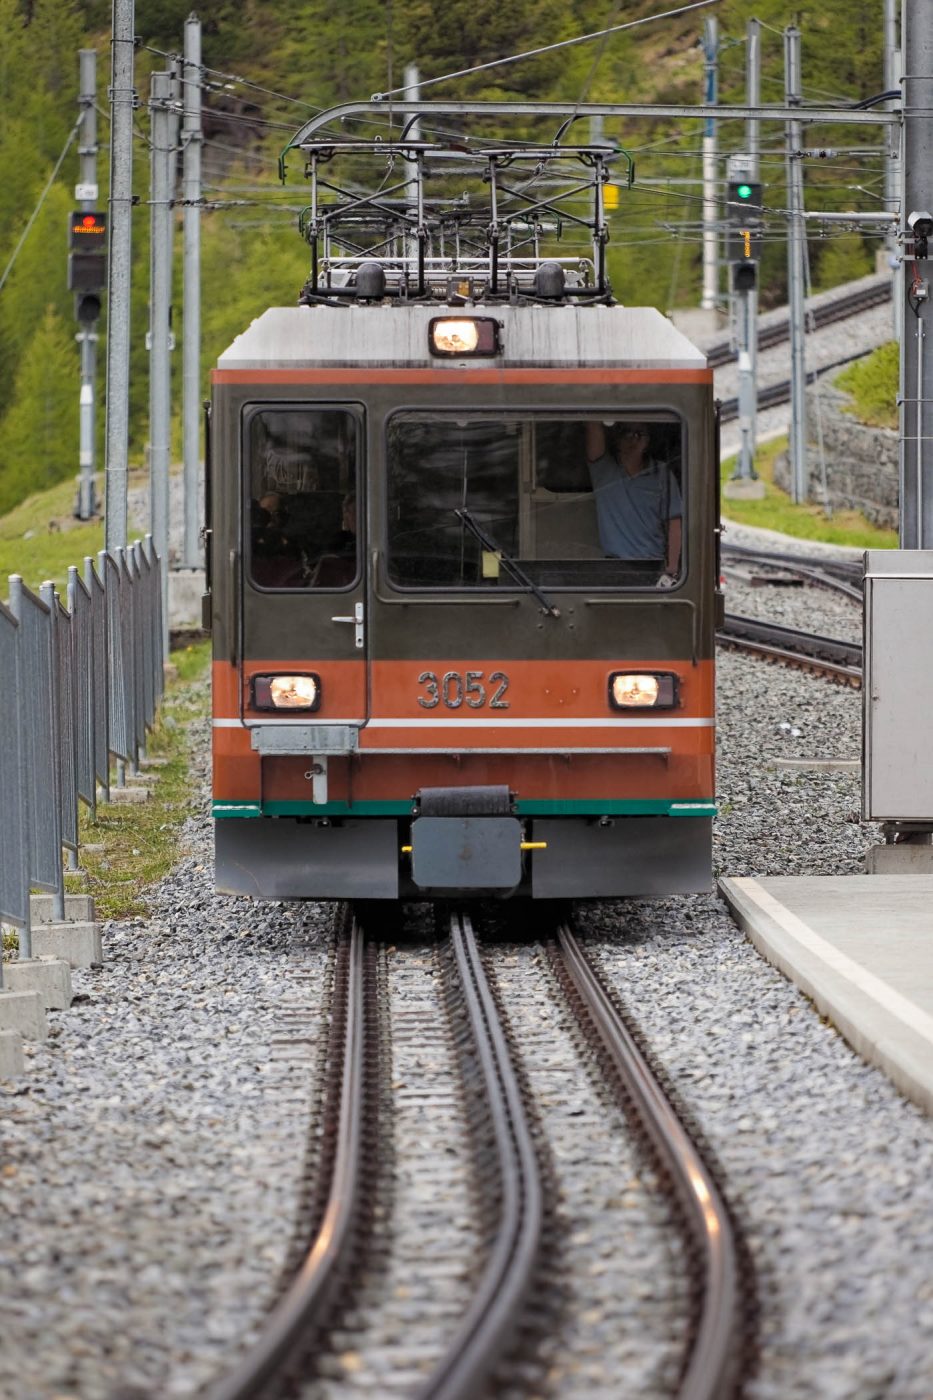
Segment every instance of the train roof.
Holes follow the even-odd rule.
[[[492,317],[500,323],[503,351],[494,358],[497,366],[605,366],[653,369],[706,369],[708,358],[657,309],[614,305],[473,305],[468,308],[422,303],[403,306],[368,305],[272,307],[257,318],[221,355],[217,366],[223,370],[294,368],[312,365],[348,365],[434,367],[441,373],[446,365],[463,365],[462,359],[438,360],[428,350],[429,321],[439,315]],[[466,362],[481,367],[490,361],[478,359]]]

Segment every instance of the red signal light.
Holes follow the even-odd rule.
[[[69,248],[85,251],[103,249],[106,243],[107,233],[107,214],[102,211],[77,210],[71,212],[69,230]]]

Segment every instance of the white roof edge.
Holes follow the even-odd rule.
[[[220,354],[219,369],[295,368],[307,365],[431,365],[441,370],[444,364],[426,354],[425,328],[430,318],[445,314],[457,315],[457,308],[419,304],[404,308],[360,306],[273,307],[263,312]],[[494,316],[504,327],[506,354],[495,359],[496,367],[548,366],[706,369],[708,357],[664,315],[654,307],[600,306],[481,306],[470,307],[469,314]],[[386,334],[375,338],[370,333],[379,324]],[[361,318],[365,318],[365,334],[361,334]]]

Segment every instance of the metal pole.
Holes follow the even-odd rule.
[[[750,461],[748,475],[755,477],[754,457],[757,440],[757,370],[758,348],[758,282],[747,294],[747,326],[745,347],[748,358],[748,373],[750,388],[748,408]],[[760,22],[752,18],[746,25],[746,103],[753,108],[760,104]],[[746,142],[752,181],[757,183],[760,178],[760,160],[759,121],[750,117],[746,126]]]
[[[883,82],[886,91],[894,91],[900,87],[901,73],[901,55],[898,43],[898,16],[899,0],[884,0],[884,63]],[[886,205],[893,211],[897,208],[900,191],[900,152],[899,133],[897,128],[890,128],[886,133],[885,198]],[[886,241],[892,254],[897,252],[896,236],[892,236]],[[887,103],[887,110],[896,111],[900,104],[896,101]]]
[[[112,49],[110,191],[106,397],[106,514],[105,535],[108,552],[126,543],[129,394],[132,170],[133,114],[137,97],[133,86],[134,0],[112,0]]]
[[[737,465],[733,479],[752,481],[757,477],[754,465],[754,430],[755,384],[748,347],[752,334],[752,289],[742,289],[735,294],[735,308],[737,333],[738,395],[738,419],[740,431],[740,447]]]
[[[924,341],[930,337],[925,325],[929,321],[933,239],[933,9],[927,0],[905,0],[902,17],[904,134],[903,152],[904,196],[901,214],[901,243],[903,252],[905,301],[903,338],[901,346],[901,489],[900,540],[903,548],[933,548],[933,456],[927,447],[933,386],[933,356],[925,351]]]
[[[170,73],[153,73],[151,79],[151,235],[149,333],[150,365],[150,391],[149,406],[151,529],[157,551],[163,562],[163,626],[167,627],[168,610],[166,593],[168,548],[170,421],[170,358],[171,246],[172,222],[171,170],[174,154],[171,138],[172,119],[170,109],[173,81]]]
[[[200,398],[200,287],[201,151],[203,138],[201,126],[201,22],[193,13],[185,23],[184,51],[183,192],[184,203],[183,322],[183,431],[184,453],[184,529],[183,562],[186,568],[195,569],[200,561],[198,543],[201,403]]]
[[[718,298],[718,249],[717,228],[718,214],[716,157],[718,152],[715,120],[708,119],[705,124],[702,146],[703,190],[702,218],[703,222],[703,271],[701,307],[705,310],[715,310]],[[717,103],[718,71],[718,23],[716,19],[708,19],[705,23],[703,44],[705,56],[705,102],[711,105]]]
[[[884,87],[887,92],[899,89],[901,80],[901,54],[898,42],[898,16],[899,0],[884,0]],[[901,145],[901,129],[893,127],[886,131],[885,202],[887,209],[894,213],[899,209],[902,190]],[[886,236],[885,245],[893,275],[892,302],[894,339],[901,341],[904,305],[903,282],[903,268],[896,229],[892,228]],[[888,111],[897,111],[901,105],[898,100],[888,104]]]
[[[95,465],[95,406],[97,333],[89,326],[82,326],[77,336],[81,354],[81,383],[79,397],[79,480],[76,515],[81,521],[93,518],[97,510],[94,475]],[[96,209],[99,195],[97,175],[96,51],[82,48],[79,52],[79,103],[82,113],[82,121],[79,151],[80,163],[80,181],[76,190],[76,199],[83,210]]]
[[[403,78],[404,84],[404,100],[416,102],[420,100],[420,71],[416,63],[405,65]],[[421,178],[421,170],[419,165],[415,163],[415,178],[409,180],[407,184],[406,196],[409,214],[416,215],[420,207],[419,196],[419,186]],[[405,253],[409,268],[417,264],[418,238],[409,232],[405,239]],[[419,141],[421,137],[420,122],[417,118],[410,123],[409,136],[412,141]]]
[[[808,494],[808,481],[806,447],[805,393],[806,388],[803,243],[806,225],[803,218],[802,139],[801,122],[791,119],[786,126],[786,156],[788,221],[788,300],[791,353],[791,418],[790,431],[792,498],[795,503],[806,501]],[[784,33],[785,67],[785,99],[788,107],[799,106],[801,93],[800,30],[791,25]]]

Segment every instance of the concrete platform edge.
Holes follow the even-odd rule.
[[[774,901],[754,878],[721,878],[717,885],[734,918],[760,953],[805,993],[865,1060],[885,1072],[899,1090],[929,1114],[933,1116],[933,1022],[929,1016],[820,937],[788,909],[786,921],[779,922],[764,905]],[[807,934],[806,941],[794,933],[795,923]],[[900,1008],[900,1018],[890,1008]]]

